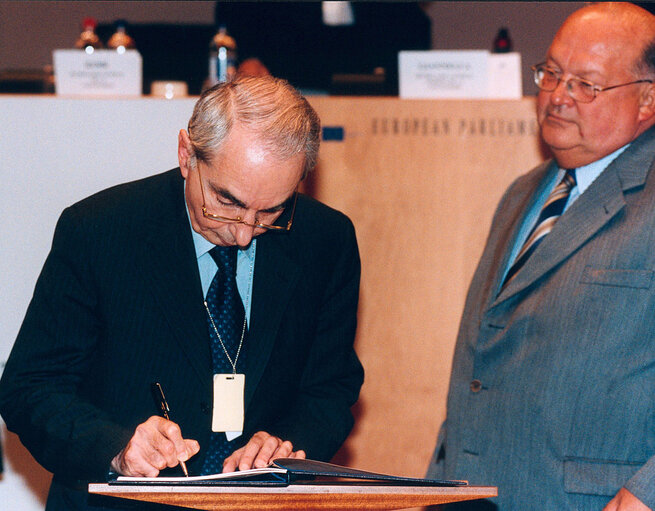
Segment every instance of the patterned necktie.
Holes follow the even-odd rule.
[[[243,344],[241,335],[245,336],[245,313],[243,304],[239,294],[236,282],[236,264],[237,248],[216,246],[209,253],[219,267],[208,289],[206,300],[209,314],[207,319],[211,343],[213,374],[229,374],[233,372],[232,363],[243,369],[244,356],[241,348]],[[237,440],[228,443],[224,432],[212,432],[209,446],[202,470],[203,475],[221,472],[223,460],[237,447]]]
[[[516,274],[529,258],[544,238],[551,230],[563,212],[571,191],[576,184],[575,169],[567,170],[561,181],[553,190],[548,197],[533,228],[527,238],[506,276],[501,289],[501,291]]]

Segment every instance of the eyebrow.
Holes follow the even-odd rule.
[[[596,70],[586,70],[581,73],[569,73],[576,77],[585,80],[593,82],[594,78],[601,79],[603,78],[600,72]],[[547,55],[545,63],[548,65],[553,65],[563,72],[563,68],[556,59],[549,55]],[[592,75],[591,77],[588,75]]]
[[[235,197],[231,192],[224,188],[220,187],[216,187],[210,183],[209,184],[213,192],[219,195],[223,198],[233,203],[238,207],[242,209],[248,209],[247,205],[242,201]],[[258,210],[257,213],[273,213],[278,212],[284,209],[287,205],[293,196],[293,192],[292,195],[284,200],[283,202],[275,206],[261,210]]]

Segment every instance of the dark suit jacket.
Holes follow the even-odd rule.
[[[650,129],[630,145],[563,214],[543,242],[499,296],[502,272],[525,214],[539,189],[558,168],[549,161],[517,180],[502,199],[493,221],[489,238],[470,287],[456,345],[448,401],[447,415],[428,474],[469,480],[474,484],[499,485],[498,509],[600,510],[623,485],[651,507],[655,507],[655,176],[655,129]]]
[[[104,480],[112,458],[126,445],[137,425],[158,412],[149,389],[150,382],[161,381],[175,420],[186,438],[198,439],[202,451],[186,464],[192,473],[200,472],[211,429],[212,371],[209,338],[198,269],[183,194],[183,181],[178,168],[166,173],[106,190],[65,209],[57,225],[52,248],[38,281],[33,298],[0,383],[0,410],[9,429],[15,431],[39,463],[54,473],[54,485],[74,486],[77,481]],[[304,449],[310,458],[328,460],[343,442],[354,423],[349,408],[356,401],[364,374],[353,349],[360,271],[358,251],[353,226],[345,216],[307,197],[299,196],[293,228],[287,233],[266,233],[258,238],[250,325],[247,343],[245,406],[246,413],[243,442],[260,429],[292,441],[295,449]]]

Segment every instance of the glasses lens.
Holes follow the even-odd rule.
[[[269,224],[262,222],[257,222],[256,224],[252,224],[245,222],[239,218],[235,218],[227,217],[211,213],[205,208],[203,208],[203,216],[208,219],[217,221],[223,223],[241,223],[252,227],[270,230],[282,230],[286,229],[286,227]]]
[[[538,87],[543,90],[548,91],[553,91],[557,86],[559,82],[559,78],[556,73],[552,70],[544,66],[537,66],[535,69],[535,82]]]
[[[595,98],[594,90],[594,86],[590,83],[576,78],[572,78],[567,82],[567,86],[570,97],[577,101],[585,103],[590,102]]]

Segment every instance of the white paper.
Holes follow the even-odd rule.
[[[487,69],[489,52],[484,50],[454,50],[450,51],[436,50],[429,51],[399,51],[399,94],[401,98],[485,98],[487,94]]]
[[[489,77],[488,82],[488,98],[493,99],[522,99],[521,57],[520,53],[514,52],[501,54],[490,54],[488,64]]]
[[[151,477],[129,476],[118,476],[116,481],[127,482],[156,482],[160,483],[169,482],[184,482],[202,481],[219,480],[244,479],[249,477],[270,474],[284,474],[288,472],[287,470],[279,467],[269,466],[269,467],[224,473],[196,476],[163,476]]]
[[[461,99],[520,99],[522,95],[521,58],[519,53],[493,54],[486,50],[432,50],[428,51],[404,51],[399,53],[399,92],[401,98],[426,99],[454,98]]]
[[[137,50],[127,50],[121,54],[114,50],[94,50],[91,54],[79,49],[53,50],[53,56],[55,79],[55,91],[57,95],[78,96],[140,96],[142,92],[142,58]]]

